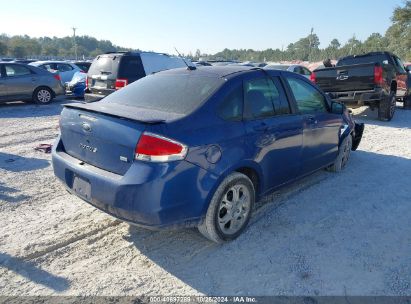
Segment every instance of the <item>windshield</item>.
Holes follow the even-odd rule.
[[[264,67],[267,69],[271,69],[282,70],[286,70],[290,67],[287,65],[269,65]]]
[[[220,78],[194,75],[190,74],[167,74],[165,75],[157,74],[145,77],[106,97],[103,102],[113,103],[136,107],[180,114],[187,114],[192,112],[220,86],[225,82]]]

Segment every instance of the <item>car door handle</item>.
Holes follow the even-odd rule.
[[[262,123],[260,124],[255,126],[252,128],[256,131],[260,131],[264,132],[268,130],[269,128],[267,124],[266,123]]]
[[[307,119],[309,124],[317,124],[318,122],[318,120],[313,116],[308,116]]]

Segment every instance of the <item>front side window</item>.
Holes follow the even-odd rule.
[[[31,74],[31,71],[27,68],[23,66],[17,65],[6,65],[5,68],[6,76],[9,77],[13,77],[29,75]]]
[[[54,72],[55,70],[54,66],[52,65],[54,64],[44,64],[40,66],[39,67],[50,72]]]
[[[234,121],[238,121],[242,120],[243,114],[243,89],[242,85],[238,85],[228,93],[228,95],[224,98],[222,102],[218,108],[218,115],[225,120]]]
[[[298,109],[302,114],[309,114],[323,112],[327,112],[327,108],[325,103],[325,99],[321,93],[315,88],[310,84],[303,80],[292,77],[285,77],[291,89],[293,95],[296,101]]]
[[[73,69],[70,65],[66,64],[57,63],[56,66],[57,70],[60,72],[65,72],[73,70]]]

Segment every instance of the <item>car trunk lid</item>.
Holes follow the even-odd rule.
[[[119,105],[101,105],[101,103],[95,103],[93,104],[70,104],[66,105],[61,114],[60,126],[61,130],[61,139],[66,153],[86,163],[90,164],[107,171],[122,175],[126,173],[134,159],[135,148],[141,135],[148,125],[161,123],[166,121],[166,114],[162,113],[153,113],[144,115],[144,110],[139,111],[134,107],[132,112],[130,107]]]

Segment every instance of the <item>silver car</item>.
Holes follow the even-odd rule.
[[[309,79],[312,73],[310,70],[305,67],[301,65],[297,65],[277,64],[269,64],[264,67],[264,69],[279,70],[284,70],[296,73],[304,76]]]
[[[71,81],[75,73],[83,71],[78,67],[78,66],[73,63],[62,61],[37,61],[29,64],[30,65],[42,68],[48,71],[53,73],[58,72],[61,78],[61,81],[64,86],[66,83]]]
[[[5,62],[0,62],[0,102],[15,101],[25,101],[32,100],[40,104],[46,104],[51,102],[55,96],[64,94],[65,93],[59,74],[53,74],[40,68],[24,64]]]

